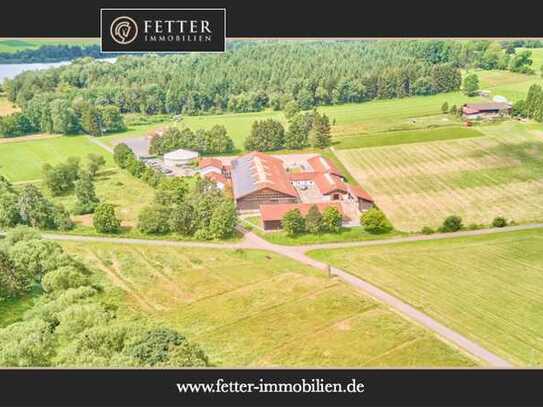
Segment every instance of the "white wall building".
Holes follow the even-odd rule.
[[[189,150],[180,149],[164,154],[164,164],[169,167],[185,167],[190,165],[196,161],[199,156],[198,152],[193,151]]]

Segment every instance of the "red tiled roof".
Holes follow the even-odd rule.
[[[218,183],[222,183],[223,185],[227,185],[228,183],[227,179],[221,174],[219,174],[215,172],[208,172],[210,173],[206,173],[204,176]]]
[[[314,181],[321,193],[321,194],[326,195],[330,194],[336,191],[339,191],[345,193],[347,192],[347,185],[337,176],[330,173],[319,173],[314,177]]]
[[[350,194],[356,197],[370,202],[374,202],[373,198],[362,188],[359,186],[354,186],[350,185],[348,186],[349,192]]]
[[[490,103],[483,103],[469,104],[465,104],[463,108],[463,114],[474,114],[482,112],[507,110],[512,107],[508,103],[496,102]]]
[[[328,172],[334,175],[342,177],[343,176],[337,169],[331,161],[324,157],[319,155],[307,160],[315,172],[320,172],[324,173]]]
[[[288,175],[283,166],[282,160],[260,152],[251,152],[232,161],[232,176],[234,187],[234,195],[237,200],[249,194],[265,189],[270,189],[290,196],[297,197],[298,195],[296,190],[289,181]]]
[[[199,162],[199,168],[203,168],[211,166],[221,169],[223,166],[222,162],[219,159],[211,157],[204,157],[206,158],[202,158]]]
[[[337,209],[339,213],[343,215],[343,211],[341,205],[338,203],[300,203],[298,204],[266,204],[260,206],[260,212],[262,221],[273,221],[282,220],[283,216],[289,211],[295,209],[301,210],[300,211],[303,216],[307,214],[312,205],[316,205],[321,213],[328,207],[333,207]]]
[[[294,173],[290,172],[289,174],[288,172],[289,179],[292,181],[312,180],[320,173],[314,172],[298,172]]]

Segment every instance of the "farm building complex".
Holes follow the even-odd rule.
[[[312,204],[316,204],[321,211],[328,206],[335,206],[343,215],[346,222],[356,222],[361,212],[373,206],[373,200],[369,194],[360,187],[348,184],[345,178],[329,159],[316,154],[299,154],[274,156],[259,152],[252,152],[236,158],[227,157],[204,158],[199,162],[200,174],[214,180],[221,188],[230,185],[239,212],[260,212],[265,230],[281,228],[281,218],[287,211],[297,208],[304,214]]]
[[[188,176],[199,175],[214,181],[219,189],[231,192],[238,211],[243,214],[260,213],[265,230],[280,229],[282,216],[291,209],[298,209],[305,214],[314,203],[322,211],[329,206],[333,206],[342,214],[345,225],[358,225],[360,213],[374,206],[374,200],[362,187],[349,184],[346,178],[329,159],[318,154],[296,154],[274,155],[254,151],[238,157],[227,156],[223,157],[204,157],[199,159],[198,153],[190,150],[178,149],[165,154],[161,157],[153,156],[149,151],[152,137],[160,137],[160,131],[142,138],[124,141],[137,157],[148,165],[169,176]]]

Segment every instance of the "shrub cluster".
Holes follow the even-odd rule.
[[[436,231],[443,233],[454,232],[459,231],[464,229],[471,230],[478,230],[483,229],[489,225],[470,223],[466,228],[463,224],[462,218],[456,215],[453,215],[446,217],[442,224]],[[493,220],[491,224],[492,227],[501,228],[507,226],[515,222],[508,222],[505,218],[501,216],[496,216]],[[420,233],[427,235],[437,232],[429,226],[426,226],[421,229]]]
[[[257,121],[253,122],[251,132],[245,141],[245,149],[249,151],[270,151],[282,149],[300,149],[310,146],[318,148],[324,148],[331,145],[331,129],[329,118],[325,115],[313,110],[314,111],[303,113],[293,113],[289,120],[289,126],[287,132],[279,121],[272,119]]]
[[[364,229],[366,231],[373,234],[378,234],[390,232],[393,228],[390,222],[386,217],[384,213],[377,207],[373,207],[361,214],[360,222]]]
[[[104,302],[100,294],[104,289],[94,284],[91,273],[82,262],[64,252],[61,246],[54,242],[41,239],[37,233],[29,228],[17,228],[9,232],[0,246],[0,299],[17,297],[26,294],[31,290],[41,289],[43,293],[19,321],[0,329],[0,367],[43,367],[52,366],[105,367],[202,367],[209,366],[208,358],[198,345],[190,342],[178,332],[147,321],[141,317],[128,319],[109,304]]]
[[[338,233],[341,231],[342,221],[342,216],[338,210],[335,207],[329,206],[321,213],[316,205],[312,205],[304,218],[299,209],[294,209],[286,213],[282,219],[282,226],[287,235],[293,237],[305,233],[319,234],[320,233]]]
[[[55,205],[45,197],[37,187],[31,184],[25,185],[20,191],[15,189],[4,177],[0,176],[0,228],[11,228],[17,225],[26,225],[42,229],[52,229],[67,230],[72,228],[73,226],[68,213],[62,205]]]
[[[203,240],[220,239],[230,238],[234,235],[237,218],[236,210],[233,200],[217,187],[213,181],[198,177],[193,185],[189,188],[181,177],[165,177],[158,185],[153,204],[142,209],[138,217],[138,229],[144,234],[161,234],[172,232],[185,236]]]

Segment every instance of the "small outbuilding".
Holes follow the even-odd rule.
[[[199,156],[198,152],[193,151],[189,150],[180,149],[164,154],[164,164],[169,167],[186,167],[192,165],[197,160]]]

